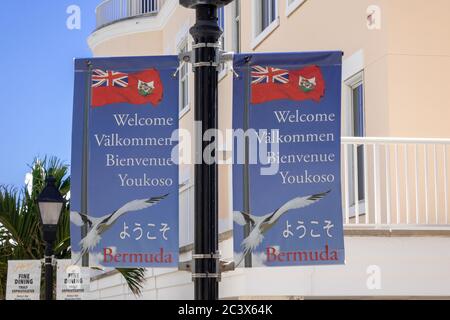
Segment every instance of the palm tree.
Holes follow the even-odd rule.
[[[56,157],[40,159],[36,158],[31,165],[31,183],[19,190],[5,186],[0,186],[0,299],[5,299],[8,260],[23,260],[27,259],[36,260],[40,259],[44,256],[45,246],[41,233],[41,228],[36,200],[45,185],[45,178],[50,175],[55,177],[57,186],[64,197],[68,199],[70,184],[69,167]],[[68,201],[62,212],[58,227],[57,237],[54,249],[55,258],[60,259],[70,258],[71,253],[70,246],[70,211]],[[145,277],[145,269],[141,268],[127,269],[121,268],[116,270],[123,275],[131,291],[136,295],[140,295]]]

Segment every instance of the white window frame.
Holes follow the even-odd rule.
[[[365,100],[365,92],[364,69],[362,69],[354,74],[344,81],[346,98],[346,104],[345,102],[346,110],[346,135],[353,136],[354,128],[353,99],[353,90],[361,84],[363,85],[363,111],[362,109],[363,116],[362,135],[365,136],[366,134]],[[353,205],[352,202],[350,199],[349,218],[353,218],[357,215],[361,216],[365,215],[365,194],[362,200],[353,199]],[[352,150],[347,150],[348,154],[347,156],[349,168],[349,177],[347,177],[349,186],[349,195],[352,199],[354,196],[354,190],[353,163]],[[356,201],[358,201],[359,212],[356,214]],[[368,177],[363,177],[364,180]]]
[[[179,111],[179,118],[182,118],[190,109],[190,91],[189,77],[191,69],[190,68],[190,64],[185,62],[181,62],[179,72],[179,107],[178,105]],[[180,53],[182,48],[186,48],[186,51],[189,51],[189,36],[186,34],[185,36],[181,38],[181,39],[177,45],[177,53]],[[187,100],[187,104],[183,106],[181,105],[182,103],[182,82],[186,80]],[[182,79],[181,75],[181,70],[185,64],[186,66],[187,64],[187,69],[186,73]]]
[[[262,19],[261,12],[261,4],[260,0],[252,0],[253,24],[253,29],[252,33],[253,35],[251,45],[252,50],[254,49],[270,35],[280,24],[279,9],[278,0],[275,0],[275,19],[263,30],[259,30],[259,25]]]
[[[180,182],[179,189],[179,198],[183,193],[187,193],[188,200],[187,216],[183,216],[186,220],[184,224],[180,221],[179,226],[180,224],[179,232],[180,246],[185,246],[193,243],[194,239],[194,230],[190,227],[193,226],[194,214],[193,210],[191,210],[193,201],[195,200],[194,197],[191,197],[191,190],[195,184],[191,183],[191,179],[189,175],[185,180]],[[185,237],[181,236],[184,231],[185,233]],[[180,242],[185,239],[187,242]],[[180,216],[181,218],[181,213]]]
[[[241,2],[240,0],[236,0],[232,2],[231,12],[232,32],[232,50],[238,53],[242,50],[241,41],[242,40],[241,36]],[[239,15],[236,15],[237,12],[239,12]]]
[[[289,17],[297,8],[303,4],[306,0],[294,0],[293,2],[289,3],[290,0],[286,0],[286,16]]]
[[[226,6],[224,7],[223,8],[223,23],[224,27],[223,28],[223,32],[219,40],[221,43],[221,49],[225,51],[226,51],[226,39],[227,35],[228,35],[226,31],[227,27],[226,28],[227,16],[227,10]],[[228,70],[228,66],[227,63],[222,63],[221,66],[218,76],[218,81],[220,82],[226,75]]]
[[[349,107],[352,98],[351,94],[351,90],[349,90],[348,86],[354,86],[358,79],[354,78],[363,71],[365,63],[364,60],[364,51],[360,49],[344,60],[342,64],[342,79],[343,87],[342,91],[343,95],[343,100],[342,107],[343,105],[342,116],[343,121],[342,130],[343,130],[342,134],[345,136],[350,136],[352,133],[352,127],[351,125],[352,115],[348,113],[351,111]]]
[[[347,109],[346,115],[347,115],[346,119],[347,123],[346,128],[346,135],[353,136],[354,129],[353,98],[353,90],[361,84],[363,85],[363,89],[365,89],[364,70],[360,70],[352,76],[345,80],[344,82],[346,90],[346,105]],[[366,126],[366,120],[364,116],[363,122],[364,120],[363,127],[363,136],[365,136]],[[363,94],[363,108],[362,113],[365,114],[365,97]]]

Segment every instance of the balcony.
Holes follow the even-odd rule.
[[[410,231],[424,232],[450,230],[450,220],[448,187],[449,179],[448,175],[449,165],[447,154],[450,139],[400,138],[371,138],[343,137],[341,142],[342,170],[342,192],[344,225],[347,230],[361,230]]]
[[[341,176],[343,223],[346,235],[386,236],[403,235],[450,235],[449,181],[450,163],[447,154],[450,144],[450,139],[403,138],[381,137],[341,137]],[[185,226],[180,233],[180,246],[187,248],[193,243],[194,231],[194,184],[189,184],[180,188],[180,226]],[[233,225],[230,212],[229,220],[223,219],[220,225],[221,239],[231,238]],[[227,184],[226,189],[231,191],[231,186]]]
[[[96,28],[97,30],[113,23],[138,17],[153,16],[157,15],[165,4],[166,0],[105,0],[96,7]]]

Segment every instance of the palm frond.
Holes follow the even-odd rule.
[[[145,268],[117,268],[116,270],[120,272],[126,281],[128,286],[132,293],[136,296],[141,296],[141,291],[143,287],[143,283],[145,282]]]

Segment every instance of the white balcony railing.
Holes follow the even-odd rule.
[[[447,156],[447,150],[450,143],[450,139],[398,138],[371,138],[343,137],[341,145],[342,151],[342,176],[344,223],[347,228],[413,229],[450,229],[450,221],[448,183],[449,162]]]
[[[446,230],[450,230],[449,193],[448,194],[450,163],[447,154],[450,144],[450,139],[397,138],[351,137],[342,137],[341,142],[342,205],[343,209],[344,226],[345,230]],[[194,227],[194,184],[188,184],[180,188],[180,227],[180,245],[185,246],[193,243]],[[222,222],[221,231],[232,230],[232,221]],[[229,184],[226,189],[231,190]]]
[[[96,28],[98,29],[115,22],[135,17],[150,15],[156,15],[162,8],[166,0],[105,0],[96,7]]]

